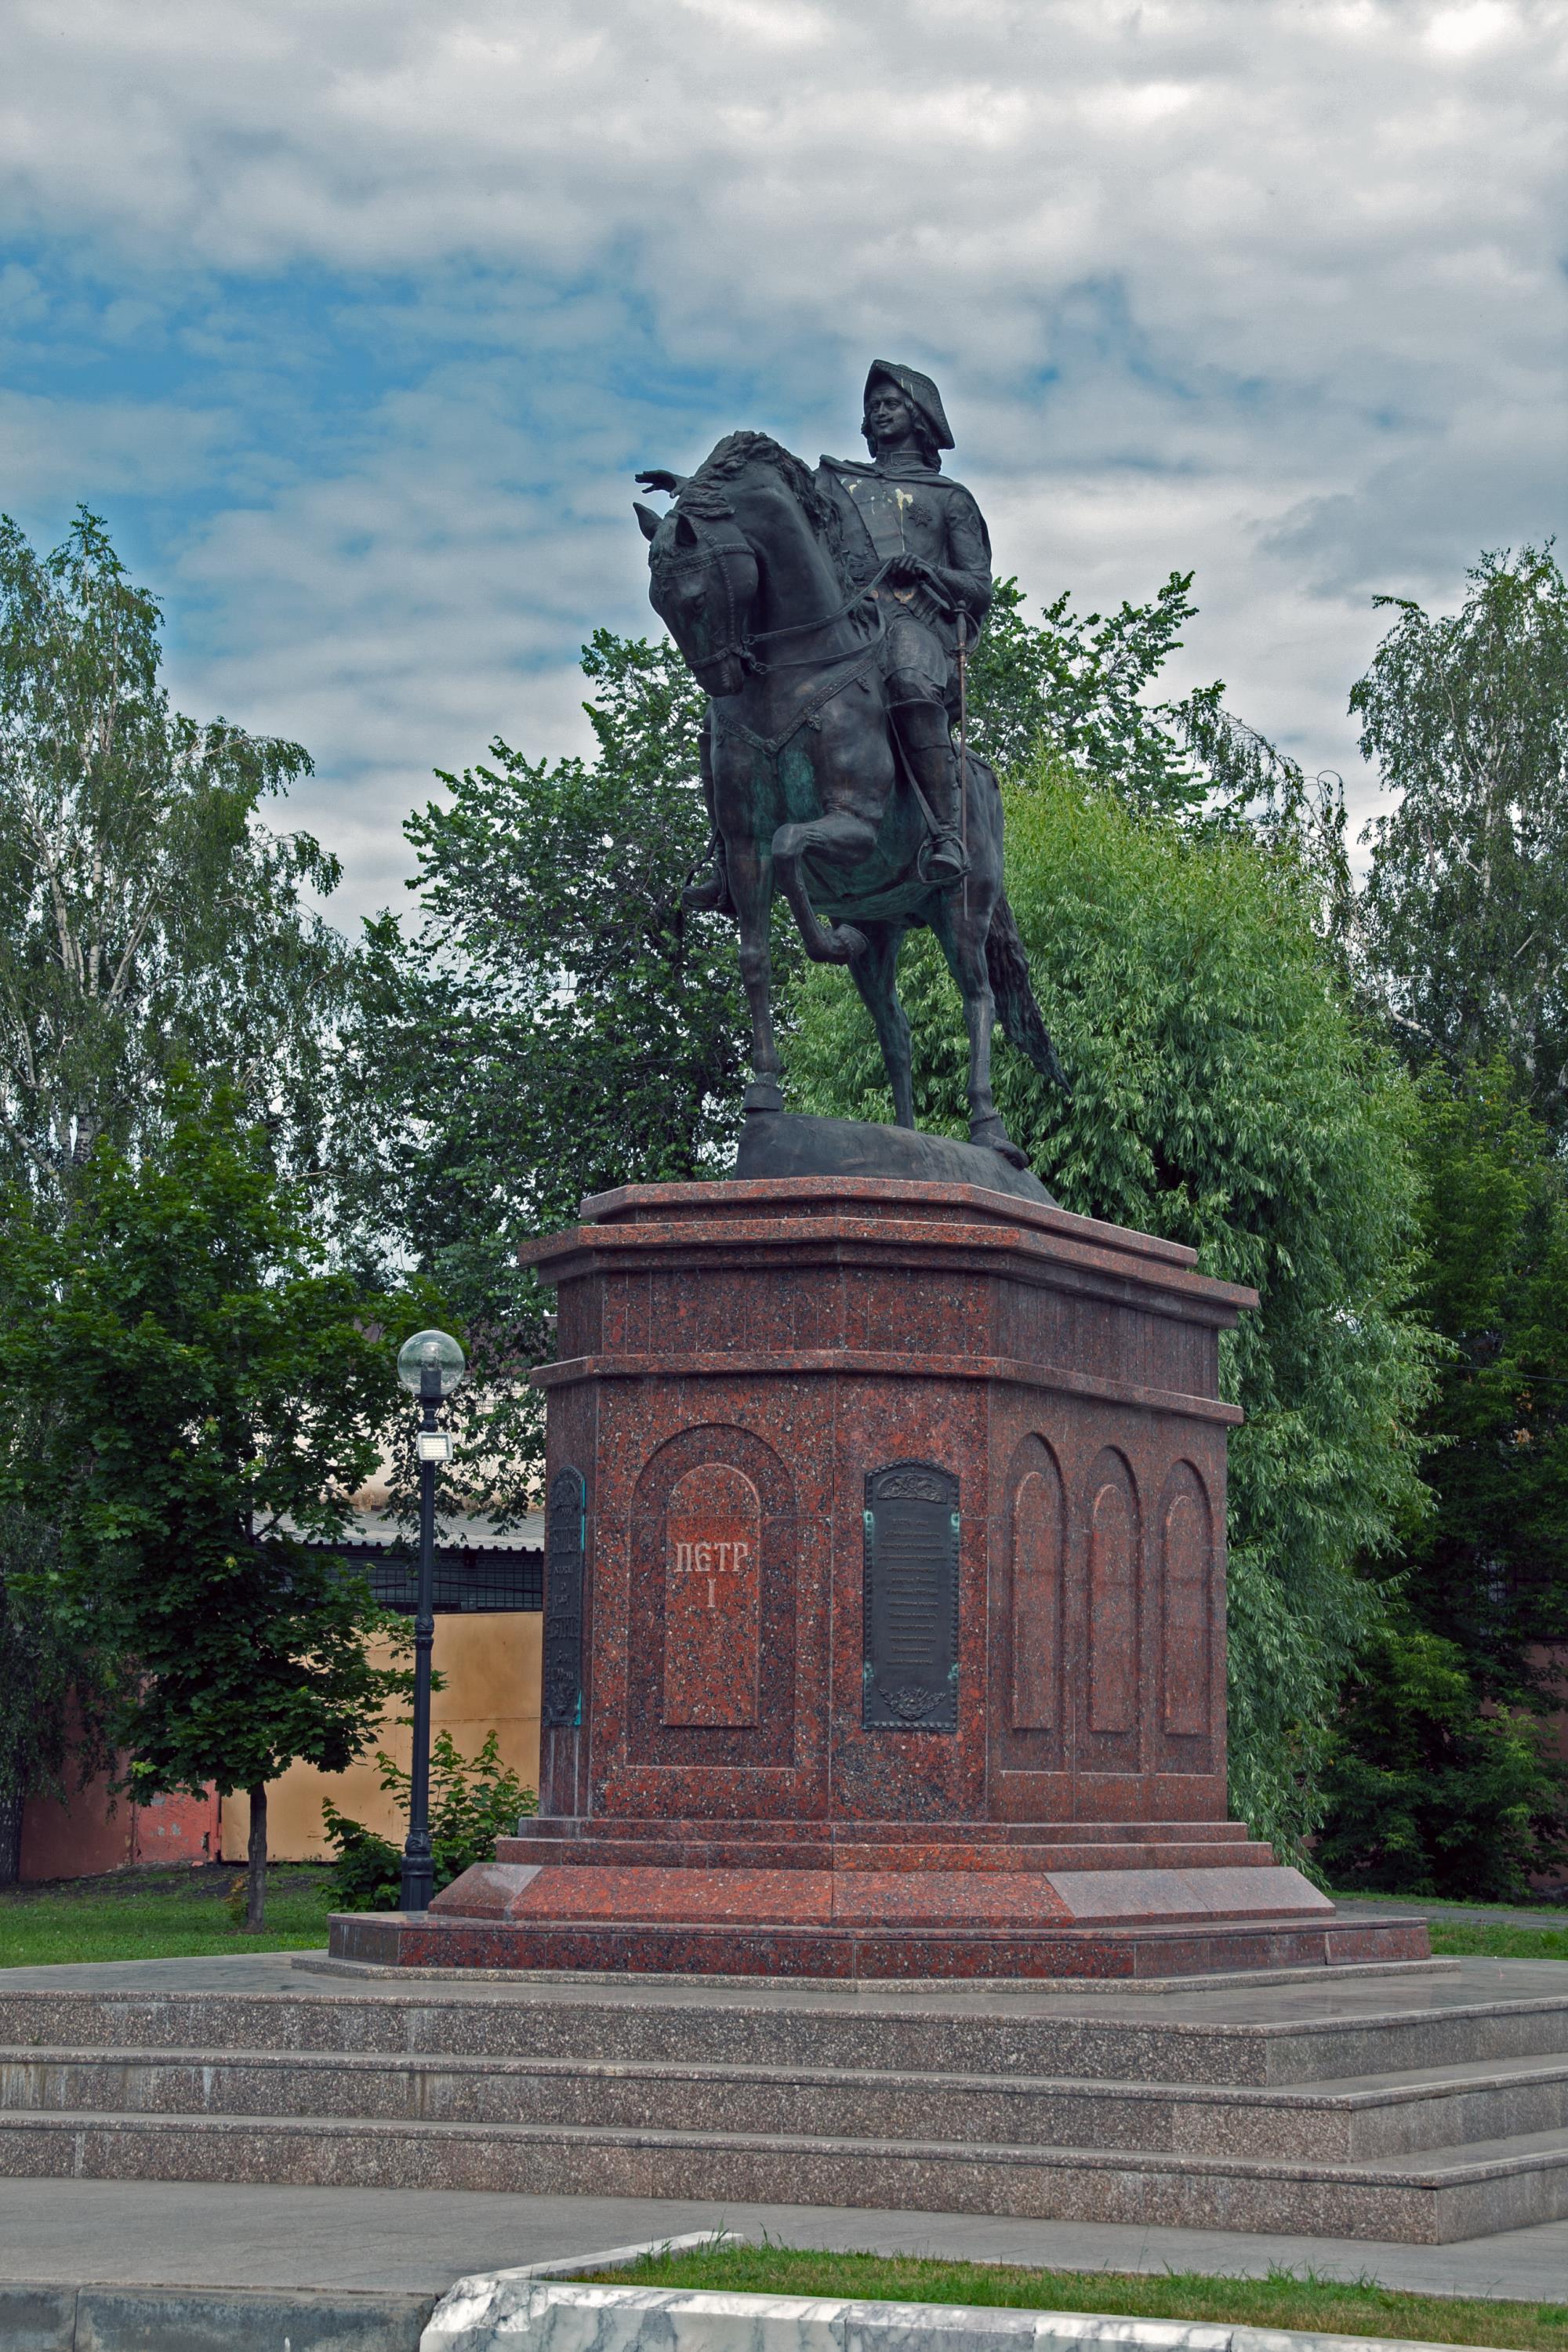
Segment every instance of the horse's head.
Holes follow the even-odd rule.
[[[661,520],[645,506],[637,506],[638,521],[649,540],[650,600],[702,689],[717,699],[739,693],[751,663],[749,635],[760,575],[757,556],[731,513],[694,515],[678,505]]]

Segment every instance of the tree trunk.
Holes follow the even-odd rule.
[[[22,1831],[25,1797],[18,1791],[14,1794],[0,1796],[0,1888],[14,1886],[19,1883]]]
[[[267,1850],[267,1783],[254,1785],[248,1792],[250,1811],[247,1858],[247,1903],[245,1923],[246,1932],[262,1932],[264,1925]]]

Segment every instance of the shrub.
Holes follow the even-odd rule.
[[[537,1812],[538,1798],[500,1758],[497,1732],[492,1729],[472,1759],[463,1759],[447,1730],[437,1731],[432,1744],[429,1807],[435,1891],[438,1892],[475,1864],[492,1859],[497,1838],[510,1833],[519,1817]],[[337,1852],[331,1878],[337,1907],[345,1911],[396,1909],[399,1900],[403,1851],[363,1823],[342,1813],[329,1800],[322,1808],[325,1829]],[[395,1794],[405,1811],[411,1792],[411,1770],[384,1752],[377,1752],[383,1790]]]

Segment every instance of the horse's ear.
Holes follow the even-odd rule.
[[[684,546],[695,546],[700,543],[698,530],[688,515],[678,513],[676,517],[675,537],[677,544]]]
[[[642,532],[646,540],[652,541],[659,527],[661,517],[642,501],[634,501],[634,510]]]

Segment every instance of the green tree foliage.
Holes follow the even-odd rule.
[[[739,1119],[746,1028],[731,922],[681,911],[680,889],[705,856],[710,829],[700,790],[697,732],[704,704],[672,645],[629,642],[600,631],[584,654],[596,757],[531,762],[497,740],[489,764],[442,778],[448,795],[409,821],[424,920],[412,939],[390,915],[371,925],[363,968],[353,1131],[364,1171],[365,1215],[436,1282],[465,1319],[476,1353],[461,1409],[486,1421],[491,1458],[510,1458],[524,1481],[539,1450],[539,1410],[519,1370],[548,1352],[542,1319],[548,1300],[514,1255],[521,1236],[573,1222],[582,1197],[626,1182],[689,1179],[721,1168]],[[516,1486],[498,1498],[515,1509],[524,1497]]]
[[[1568,1129],[1568,591],[1550,545],[1481,557],[1458,614],[1433,618],[1408,599],[1378,598],[1398,615],[1350,700],[1362,723],[1362,749],[1399,803],[1369,828],[1373,855],[1365,896],[1368,961],[1412,1061],[1437,1055],[1454,1067],[1506,1056],[1527,1102],[1560,1140]]]
[[[326,1097],[324,1045],[349,961],[343,943],[303,905],[302,892],[330,892],[338,866],[308,835],[269,833],[258,812],[310,767],[299,746],[251,735],[219,719],[201,725],[173,711],[161,682],[158,604],[129,577],[100,520],[82,509],[63,546],[40,555],[10,520],[0,517],[0,1181],[23,1186],[39,1217],[59,1221],[100,1137],[135,1155],[160,1126],[163,1077],[178,1059],[241,1085],[281,1165],[312,1164]],[[94,1656],[71,1650],[71,1628],[46,1583],[16,1584],[5,1542],[5,1630],[0,1637],[0,1714],[15,1727],[3,1685],[14,1675],[28,1685],[24,1731],[0,1732],[0,1813],[37,1789],[57,1787],[73,1687],[77,1742],[93,1720]],[[29,1532],[23,1554],[56,1540],[47,1528]]]
[[[1372,1634],[1359,1660],[1336,1730],[1325,1784],[1330,1813],[1317,1858],[1332,1883],[1414,1895],[1475,1900],[1517,1900],[1528,1895],[1530,1873],[1566,1859],[1545,1727],[1536,1715],[1520,1708],[1480,1709],[1471,1662],[1458,1644],[1420,1622],[1413,1609],[1398,1604]]]
[[[1298,763],[1226,708],[1222,680],[1174,700],[1152,700],[1165,664],[1184,643],[1180,633],[1195,616],[1191,573],[1173,572],[1151,602],[1123,604],[1113,617],[1076,614],[1066,593],[1044,609],[1040,623],[1027,621],[1016,580],[1002,582],[969,665],[969,739],[1003,775],[1026,783],[1040,759],[1106,788],[1133,812],[1242,835],[1289,854],[1315,892],[1317,927],[1348,973],[1359,936],[1359,914],[1349,855],[1342,779],[1329,770],[1309,779]]]
[[[100,1135],[133,1150],[156,1110],[161,1077],[177,1059],[239,1084],[285,1155],[308,1162],[319,1126],[322,1036],[346,971],[342,942],[304,906],[301,893],[331,891],[339,867],[310,835],[269,833],[257,812],[310,767],[300,746],[250,734],[220,719],[200,724],[172,711],[160,679],[159,605],[129,577],[100,520],[82,508],[64,545],[41,557],[10,520],[0,517],[0,1173],[58,1209]]]
[[[70,1219],[63,1231],[22,1191],[13,1192],[0,1248],[0,1304],[11,1392],[24,1416],[0,1461],[0,1504],[30,1511],[58,1534],[58,1559],[34,1580],[71,1604],[87,1636],[120,1665],[105,1727],[138,1800],[169,1790],[247,1789],[252,1804],[248,1925],[262,1924],[268,1785],[295,1759],[339,1771],[370,1741],[391,1696],[409,1687],[407,1671],[367,1663],[365,1636],[394,1625],[374,1608],[367,1585],[305,1540],[341,1534],[353,1492],[372,1471],[398,1399],[385,1302],[363,1297],[346,1276],[326,1272],[297,1196],[269,1171],[265,1143],[233,1092],[175,1082],[167,1130],[135,1164],[101,1140],[82,1171]]]
[[[1416,1155],[1425,1187],[1425,1253],[1417,1301],[1446,1346],[1422,1427],[1433,1511],[1407,1544],[1392,1620],[1352,1686],[1331,1776],[1328,1861],[1344,1878],[1418,1894],[1523,1895],[1530,1877],[1568,1859],[1568,1776],[1544,1732],[1544,1718],[1564,1705],[1561,1663],[1568,1633],[1568,1201],[1562,1164],[1501,1058],[1453,1076],[1436,1062],[1423,1074]]]
[[[1434,1441],[1426,1473],[1438,1504],[1412,1550],[1422,1620],[1459,1645],[1489,1698],[1512,1703],[1541,1688],[1540,1645],[1568,1643],[1568,1181],[1544,1130],[1521,1100],[1505,1065],[1496,1061],[1454,1079],[1436,1065],[1424,1075],[1418,1152],[1426,1184],[1426,1256],[1419,1297],[1432,1325],[1450,1343],[1427,1421]]]
[[[1352,960],[1363,992],[1421,1079],[1426,1264],[1419,1305],[1448,1348],[1423,1427],[1433,1514],[1410,1540],[1384,1645],[1350,1695],[1331,1790],[1328,1853],[1335,1868],[1377,1885],[1445,1893],[1522,1893],[1529,1876],[1568,1859],[1568,1789],[1542,1721],[1563,1704],[1563,1644],[1568,1638],[1568,1220],[1562,1155],[1568,1126],[1568,597],[1550,546],[1479,559],[1457,614],[1433,618],[1407,600],[1378,599],[1395,617],[1350,703],[1395,806],[1368,829],[1373,853]]]
[[[1193,1244],[1205,1272],[1258,1286],[1263,1302],[1224,1349],[1225,1389],[1248,1414],[1230,1450],[1231,1768],[1236,1805],[1258,1832],[1296,1852],[1321,1815],[1320,1779],[1337,1690],[1379,1605],[1355,1565],[1385,1550],[1420,1507],[1413,1425],[1428,1380],[1423,1338],[1404,1312],[1416,1243],[1417,1191],[1408,1147],[1416,1112],[1410,1083],[1356,1025],[1314,935],[1314,888],[1293,857],[1243,837],[1140,816],[1046,759],[1006,793],[1010,893],[1043,1008],[1075,1089],[1067,1101],[1011,1049],[998,1044],[996,1097],[1010,1129],[1066,1207]],[[883,1119],[891,1111],[869,1024],[842,975],[812,970],[799,986],[791,1066],[797,1108]],[[905,956],[921,1124],[962,1135],[965,1107],[963,1027],[946,971],[923,938]]]
[[[1001,583],[968,666],[969,741],[1000,771],[1022,780],[1032,773],[1042,750],[1089,782],[1110,785],[1129,806],[1145,813],[1194,813],[1208,794],[1207,778],[1190,754],[1184,705],[1150,703],[1148,693],[1197,609],[1191,599],[1192,574],[1173,572],[1147,604],[1122,604],[1115,614],[1078,614],[1066,592],[1044,607],[1038,623],[1025,617],[1025,595],[1014,578]],[[1216,706],[1222,688],[1215,684],[1197,698],[1203,709]]]

